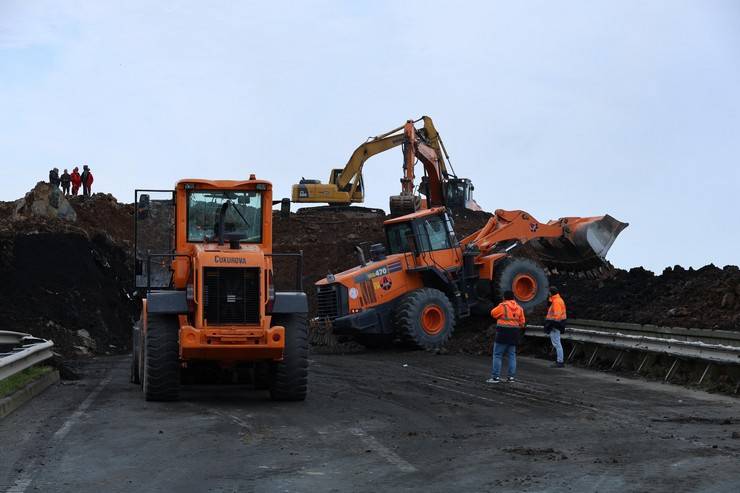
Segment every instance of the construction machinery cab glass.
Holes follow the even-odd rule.
[[[230,236],[239,235],[241,243],[261,243],[262,239],[262,192],[254,191],[214,190],[188,191],[187,204],[187,242],[206,242],[221,238],[220,228],[223,227],[223,236]]]
[[[458,243],[453,229],[451,220],[446,212],[434,214],[425,214],[415,219],[404,222],[386,224],[386,236],[390,254],[405,253],[413,253],[417,255],[421,253],[448,249],[457,247]]]

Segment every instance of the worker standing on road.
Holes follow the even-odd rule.
[[[516,349],[521,337],[521,333],[526,323],[523,308],[515,301],[513,292],[507,290],[504,294],[504,301],[495,307],[491,312],[491,316],[497,320],[495,341],[493,351],[492,374],[486,383],[499,383],[504,353],[508,356],[508,382],[514,382],[516,371]]]
[[[60,178],[61,186],[63,192],[65,196],[68,196],[70,192],[70,187],[71,177],[67,169],[64,169],[64,171]]]
[[[561,341],[561,333],[565,330],[566,312],[566,306],[556,287],[549,287],[550,296],[548,300],[550,305],[546,317],[544,326],[544,330],[550,337],[551,342],[556,351],[556,362],[553,367],[561,368],[564,367],[564,356]]]
[[[75,167],[72,172],[70,176],[72,189],[71,192],[73,196],[77,196],[80,187],[82,182],[78,167]]]

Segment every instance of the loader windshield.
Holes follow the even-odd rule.
[[[241,242],[254,243],[260,243],[262,239],[262,197],[259,191],[231,191],[209,190],[207,191],[193,191],[188,194],[187,235],[187,242],[209,242],[218,237],[220,216],[224,203],[224,234],[238,234],[242,236]]]

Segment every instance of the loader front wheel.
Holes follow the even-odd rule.
[[[273,315],[274,324],[285,327],[285,345],[282,361],[274,362],[271,367],[270,395],[273,400],[284,401],[304,401],[307,393],[308,369],[308,341],[307,320],[304,314]]]
[[[455,322],[455,314],[451,302],[443,292],[432,288],[422,288],[408,293],[396,307],[394,315],[394,323],[402,338],[407,342],[417,347],[425,349],[434,349],[442,347],[450,338],[454,332]]]
[[[176,315],[148,314],[146,334],[144,338],[144,354],[143,389],[146,401],[173,401],[179,398],[180,373],[179,350],[179,323]]]
[[[536,262],[528,258],[508,257],[494,265],[495,276],[492,283],[494,302],[502,301],[504,292],[509,291],[513,292],[516,300],[526,312],[545,302],[548,296],[549,281],[544,269]]]

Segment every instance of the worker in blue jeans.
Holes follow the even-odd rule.
[[[526,322],[523,309],[515,300],[513,292],[507,290],[504,294],[504,301],[495,307],[491,312],[491,316],[497,321],[492,360],[492,368],[491,377],[485,382],[490,383],[499,383],[503,358],[506,353],[508,360],[508,382],[514,382],[516,371],[516,349]]]
[[[564,368],[564,354],[561,341],[561,334],[565,329],[565,325],[567,317],[566,306],[557,288],[553,286],[549,288],[549,306],[545,321],[544,328],[545,333],[549,334],[552,345],[556,352],[556,361],[552,366],[556,368]]]

